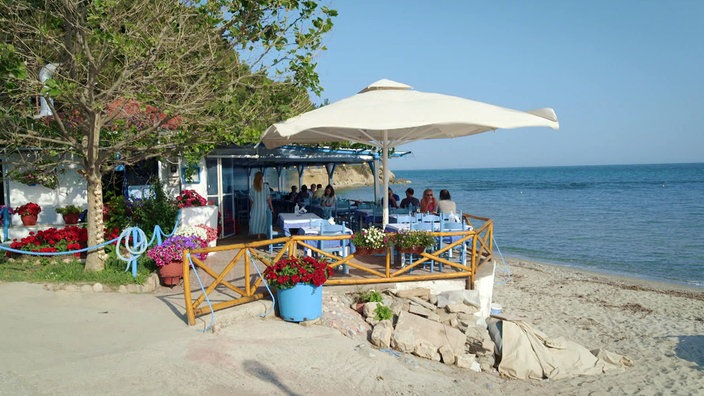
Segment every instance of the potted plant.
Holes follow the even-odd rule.
[[[318,260],[309,256],[304,257],[294,257],[282,258],[274,264],[267,267],[263,275],[268,284],[277,290],[277,305],[280,317],[287,321],[297,322],[315,319],[322,315],[322,286],[333,274],[333,270],[325,260]]]
[[[189,236],[195,236],[202,240],[206,242],[209,247],[214,247],[217,239],[217,231],[211,227],[203,224],[199,224],[194,226],[186,225],[180,225],[174,233],[174,235]]]
[[[66,225],[70,225],[77,224],[82,210],[81,208],[73,205],[67,205],[69,206],[60,207],[56,208],[56,212],[62,214],[63,219]]]
[[[14,209],[14,213],[19,215],[22,221],[25,226],[29,226],[36,225],[38,215],[42,210],[38,204],[31,202],[25,204]]]
[[[411,253],[418,254],[422,252],[427,248],[435,245],[436,240],[430,231],[416,230],[404,230],[392,235],[390,239],[395,248],[401,253]]]
[[[153,260],[157,267],[157,272],[162,284],[166,286],[174,286],[178,284],[183,275],[183,251],[202,248],[207,246],[206,242],[194,235],[187,236],[179,235],[174,235],[165,239],[163,243],[152,248],[147,251],[147,256]],[[204,259],[203,255],[197,255],[198,258]]]
[[[379,228],[372,226],[366,229],[363,229],[352,235],[351,240],[356,249],[355,254],[359,255],[368,254],[380,254],[384,252],[384,250],[388,243],[387,235]]]
[[[178,208],[192,207],[205,206],[208,204],[206,199],[200,195],[197,191],[188,189],[182,191],[176,198]]]

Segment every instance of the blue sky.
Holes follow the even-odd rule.
[[[391,160],[391,170],[412,169],[701,162],[704,158],[704,1],[621,0],[617,1],[348,1],[331,1],[331,7],[339,11],[333,30],[325,39],[328,49],[318,56],[318,70],[324,91],[318,102],[327,99],[332,102],[354,94],[372,82],[384,78],[406,83],[418,90],[449,94],[520,110],[552,106],[557,113],[562,128],[556,131],[546,128],[528,128],[491,132],[463,138],[417,142],[398,148],[414,152],[410,157]]]

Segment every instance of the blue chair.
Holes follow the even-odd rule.
[[[341,257],[347,257],[349,250],[349,239],[343,239],[341,240],[319,240],[318,249],[330,253],[335,253]],[[344,222],[341,225],[337,224],[330,224],[324,221],[320,223],[320,236],[343,235],[347,233],[347,229]],[[348,274],[349,272],[347,265],[343,264],[342,269],[344,274]]]
[[[465,230],[465,226],[462,220],[462,215],[460,211],[459,217],[453,213],[447,214],[441,214],[440,225],[439,231],[444,232],[461,231]],[[466,256],[467,244],[465,242],[447,251],[447,257],[452,258],[453,254],[453,250],[457,250],[460,256],[460,261],[464,266],[466,263]],[[439,238],[439,249],[442,249],[444,244],[450,244],[462,238],[461,236],[447,236]]]
[[[433,221],[429,221],[427,222],[412,222],[410,226],[410,230],[418,230],[432,232],[435,230],[435,225]],[[430,266],[430,272],[434,272],[435,268],[435,261],[431,260],[429,264]],[[438,270],[442,273],[442,263],[438,263]],[[429,249],[433,249],[432,247]],[[440,238],[435,238],[438,239]]]
[[[276,230],[274,230],[273,225],[273,216],[271,211],[266,210],[267,216],[267,226],[268,224],[267,233],[267,239],[271,240],[277,238],[284,236],[283,232]],[[278,249],[283,248],[284,244],[282,242],[277,244],[269,244],[269,253],[273,255],[275,246]]]

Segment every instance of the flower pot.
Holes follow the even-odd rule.
[[[355,254],[360,256],[365,255],[369,255],[384,254],[385,252],[385,248],[374,248],[360,247],[356,247]]]
[[[405,248],[399,248],[396,250],[400,253],[407,254],[414,254],[418,255],[424,252],[426,247],[422,246],[415,246],[417,247]]]
[[[322,286],[316,287],[310,284],[302,284],[300,283],[289,289],[281,289],[277,290],[277,304],[279,312],[279,316],[286,321],[295,322],[299,322],[319,318],[322,314]]]
[[[162,266],[158,267],[157,272],[161,284],[165,286],[172,287],[179,284],[180,280],[183,275],[183,265],[182,261],[173,261]]]
[[[37,221],[37,216],[35,215],[22,215],[21,218],[21,220],[24,226],[31,226],[36,225]]]
[[[64,222],[64,223],[68,225],[73,225],[77,224],[80,216],[80,214],[72,213],[62,214]]]

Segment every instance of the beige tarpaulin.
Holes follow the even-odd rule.
[[[577,343],[561,338],[550,339],[544,334],[522,321],[513,321],[503,320],[502,325],[502,358],[498,368],[500,373],[513,378],[526,379],[560,379],[583,375],[593,375],[616,369],[621,369],[632,364],[629,358],[608,351],[600,350],[592,352]]]

